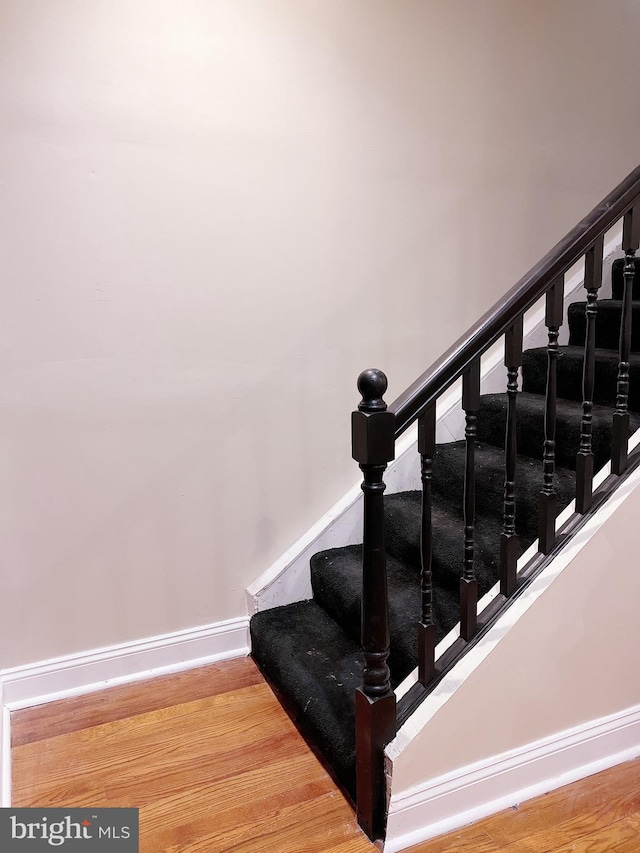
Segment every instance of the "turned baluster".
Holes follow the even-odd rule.
[[[436,406],[433,402],[418,419],[418,448],[421,458],[422,501],[421,526],[421,621],[418,627],[418,644],[419,678],[420,683],[426,686],[435,674],[435,660],[436,630],[433,615],[432,552],[432,496],[431,491],[433,458],[435,447],[436,419]]]
[[[352,416],[352,456],[359,464],[363,474],[362,488],[364,495],[362,609],[362,646],[364,654],[363,684],[356,691],[356,783],[358,820],[363,829],[372,840],[383,837],[386,791],[384,768],[384,747],[394,737],[396,729],[396,701],[390,682],[390,673],[387,661],[389,653],[389,628],[384,530],[383,476],[388,462],[394,458],[395,418],[382,399],[387,387],[387,379],[380,370],[366,370],[359,376],[358,387],[363,399]]]
[[[635,254],[640,244],[640,205],[637,205],[625,214],[623,222],[623,236],[622,247],[625,253],[625,263],[623,271],[624,286],[619,346],[619,362],[617,382],[616,410],[613,416],[612,457],[612,473],[619,475],[626,470],[628,459],[628,442],[630,431],[630,422],[628,408],[629,386],[629,365],[631,346],[633,285],[635,269]]]
[[[600,237],[585,255],[585,271],[584,286],[587,292],[585,341],[583,375],[583,410],[582,414],[580,444],[576,459],[576,511],[583,514],[591,507],[594,469],[594,458],[592,450],[592,416],[595,374],[595,341],[598,291],[602,283],[602,268],[604,237]]]
[[[564,288],[563,275],[554,281],[546,295],[546,307],[545,324],[548,328],[547,365],[547,379],[545,409],[544,430],[545,436],[543,458],[543,486],[539,498],[539,550],[544,554],[549,553],[555,542],[555,528],[557,513],[557,496],[554,485],[555,469],[555,442],[556,418],[558,338],[563,316],[563,292]]]
[[[518,390],[518,371],[522,363],[523,343],[523,319],[521,316],[505,333],[505,357],[504,362],[507,369],[507,388],[508,402],[505,443],[504,518],[501,538],[500,589],[502,594],[508,597],[515,591],[517,576],[517,562],[519,554],[519,542],[515,526],[516,510],[515,485],[517,442],[516,436],[517,424],[517,411],[516,406]]]
[[[463,375],[462,407],[465,411],[466,421],[465,435],[466,443],[466,452],[463,507],[464,513],[464,566],[460,586],[460,618],[461,626],[460,635],[466,642],[472,638],[477,628],[477,614],[478,584],[475,572],[474,543],[475,511],[475,441],[477,426],[477,415],[480,405],[480,359],[478,358]]]

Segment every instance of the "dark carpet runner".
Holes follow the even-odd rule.
[[[270,682],[276,687],[286,705],[318,748],[352,797],[355,789],[354,691],[362,679],[363,656],[360,649],[361,547],[354,545],[316,553],[311,560],[313,599],[257,613],[251,620],[252,655]],[[420,492],[412,491],[386,496],[385,514],[391,643],[389,661],[394,687],[417,666],[416,626],[420,619]],[[435,614],[438,640],[458,623],[458,596],[463,557],[463,528],[462,513],[465,442],[437,445],[433,466],[433,571]],[[507,393],[482,396],[476,447],[476,505],[475,558],[480,598],[498,581],[504,495],[504,448]],[[537,537],[537,511],[541,482],[547,356],[545,347],[524,352],[518,408],[516,491],[517,505],[516,526],[523,552]],[[575,493],[575,461],[580,434],[586,302],[575,302],[568,309],[570,342],[560,348],[557,371],[558,383],[555,484],[560,510],[570,503]],[[593,448],[596,471],[610,458],[612,408],[615,404],[622,291],[622,260],[617,260],[612,269],[612,299],[599,301],[596,331],[596,371],[593,419]],[[635,274],[632,353],[629,408],[640,413],[640,275]],[[632,431],[640,425],[640,416],[632,414]]]

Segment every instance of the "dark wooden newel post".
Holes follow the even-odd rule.
[[[362,399],[352,417],[352,454],[363,472],[364,514],[362,604],[362,645],[364,653],[363,684],[356,692],[356,790],[358,821],[371,840],[383,838],[386,802],[386,789],[384,769],[384,747],[396,734],[396,699],[390,684],[390,673],[387,661],[389,653],[389,634],[383,496],[385,487],[383,476],[387,463],[394,458],[395,418],[382,398],[387,388],[387,379],[382,371],[372,369],[363,372],[357,380]]]
[[[583,410],[581,422],[581,433],[579,450],[576,459],[576,512],[583,514],[591,507],[594,469],[594,458],[592,450],[592,417],[595,375],[595,341],[598,291],[602,283],[602,270],[604,238],[602,235],[585,255],[585,271],[584,286],[587,292],[585,341],[583,373]]]
[[[619,362],[617,386],[616,411],[613,416],[612,455],[612,473],[619,475],[626,470],[628,459],[628,442],[630,430],[630,422],[628,408],[629,386],[629,364],[631,348],[632,320],[632,296],[635,267],[635,253],[640,246],[640,205],[637,205],[626,213],[623,222],[623,234],[622,247],[625,253],[625,263],[623,271],[624,286],[619,347]]]

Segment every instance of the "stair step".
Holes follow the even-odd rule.
[[[477,442],[475,451],[476,513],[499,520],[503,518],[504,482],[504,453],[500,448]],[[516,461],[516,529],[523,541],[529,543],[537,537],[538,511],[538,502],[542,484],[542,462],[527,456],[518,455]],[[437,445],[433,468],[433,489],[439,501],[450,507],[462,508],[463,504],[466,446],[464,441]],[[556,467],[555,488],[558,495],[558,505],[560,510],[567,506],[575,496],[575,472],[563,467]]]
[[[582,401],[582,381],[584,348],[575,346],[560,346],[557,364],[557,378],[558,396],[571,400]],[[607,349],[596,349],[595,384],[594,402],[601,405],[614,407],[616,400],[616,388],[618,365],[618,352]],[[547,354],[545,347],[526,350],[523,355],[523,388],[525,392],[544,395],[546,386]],[[640,354],[632,353],[630,359],[630,384],[629,407],[633,411],[640,412]]]
[[[418,576],[421,568],[420,538],[421,522],[421,491],[408,491],[387,496],[385,500],[385,544],[388,553]],[[452,508],[435,500],[432,507],[432,567],[435,583],[458,594],[459,581],[463,559],[464,526],[461,507]],[[499,540],[502,529],[502,519],[482,518],[478,517],[478,526],[476,541],[476,569],[479,577],[486,578],[489,589],[499,558]]]
[[[415,490],[388,496],[386,511],[388,592],[391,647],[389,661],[394,685],[403,680],[417,665],[416,630],[421,617],[420,562],[419,542],[420,538],[421,494]],[[360,640],[360,615],[362,580],[362,545],[352,545],[316,553],[311,560],[311,575],[314,598],[356,643]],[[462,517],[449,509],[435,507],[433,513],[433,551],[432,566],[434,590],[434,619],[438,641],[459,621],[459,585],[462,572],[464,538]],[[479,584],[479,596],[484,595],[498,580],[501,525],[489,518],[478,516],[476,520],[475,542],[476,572]],[[406,540],[399,531],[406,530]]]
[[[612,293],[613,299],[622,299],[624,290],[623,271],[625,261],[624,258],[617,258],[612,265]],[[635,258],[635,273],[633,287],[633,299],[640,299],[640,258]]]
[[[314,598],[351,638],[355,643],[359,643],[361,628],[362,546],[354,545],[343,548],[330,549],[314,555],[311,561],[311,575]],[[416,627],[420,619],[421,611],[420,580],[418,572],[387,555],[387,575],[391,645],[388,663],[390,667],[394,686],[402,681],[417,664]]]
[[[618,351],[622,306],[622,300],[599,300],[596,318],[596,347]],[[570,332],[569,344],[584,347],[586,330],[586,302],[575,302],[568,306],[568,320]],[[631,347],[633,351],[640,351],[640,302],[636,301],[632,303],[632,334]]]
[[[519,453],[537,459],[542,459],[544,435],[545,399],[543,395],[520,392],[517,398],[517,447]],[[575,469],[577,453],[579,449],[583,403],[557,398],[556,459],[558,464],[564,467]],[[478,418],[478,440],[503,448],[506,426],[507,394],[492,394],[481,397],[481,407]],[[592,445],[595,461],[595,471],[599,470],[611,457],[612,408],[595,405],[592,411]],[[640,416],[631,413],[631,430],[640,428]]]
[[[353,798],[355,794],[355,690],[362,683],[363,655],[359,647],[315,601],[303,601],[254,614],[250,623],[253,657],[262,671],[286,698],[292,712],[302,728],[312,737],[333,769],[338,779]]]

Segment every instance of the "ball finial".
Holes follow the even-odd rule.
[[[358,378],[357,385],[358,389],[362,396],[362,400],[357,407],[361,411],[368,412],[383,411],[387,408],[386,404],[382,398],[387,389],[388,385],[387,377],[381,370],[375,369],[369,369],[362,372]]]

